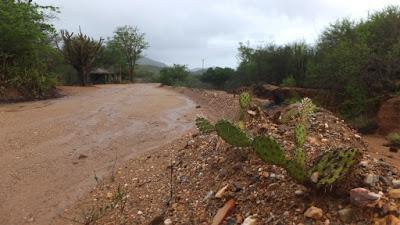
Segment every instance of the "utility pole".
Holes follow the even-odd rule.
[[[204,72],[204,69],[205,59],[202,59],[202,72]]]

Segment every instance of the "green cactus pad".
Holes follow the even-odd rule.
[[[307,133],[306,128],[304,125],[305,124],[297,124],[294,130],[294,135],[295,143],[297,147],[302,147],[304,145],[306,138]]]
[[[259,136],[254,139],[253,144],[254,149],[262,160],[268,163],[277,165],[281,166],[285,166],[287,162],[287,160],[282,149],[280,144],[276,142],[273,138],[264,136]]]
[[[358,162],[358,158],[359,152],[357,149],[353,149],[343,150],[339,149],[337,150],[328,152],[322,155],[311,170],[311,174],[318,172],[318,180],[316,184],[318,188],[331,186],[335,183],[342,179],[349,171],[352,166]]]
[[[304,171],[305,167],[306,156],[303,148],[299,147],[297,148],[296,148],[294,152],[294,156],[293,158],[296,163],[303,168]]]
[[[218,134],[223,140],[229,144],[230,144],[237,147],[245,147],[250,146],[252,141],[250,137],[241,129],[237,126],[230,122],[226,120],[221,120],[216,123],[215,127]]]
[[[247,92],[242,92],[239,97],[239,100],[240,106],[242,109],[246,109],[250,106],[251,100],[251,95]]]
[[[204,134],[207,134],[212,132],[215,131],[215,127],[206,119],[202,117],[197,117],[195,121],[196,123],[196,125],[200,132]]]
[[[307,175],[304,168],[304,165],[302,165],[293,160],[289,160],[291,161],[288,161],[285,167],[284,167],[288,173],[288,175],[300,183],[304,183],[306,181],[307,177]]]

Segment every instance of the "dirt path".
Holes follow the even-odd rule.
[[[391,164],[391,165],[400,169],[400,152],[391,152],[390,153],[389,148],[384,145],[388,143],[387,142],[383,136],[375,135],[368,135],[363,137],[365,142],[368,144],[368,149],[371,155],[377,159],[382,159],[387,162]]]
[[[37,224],[44,225],[83,195],[96,184],[95,176],[100,179],[105,175],[109,174],[117,166],[125,161],[153,148],[169,142],[183,134],[192,127],[196,111],[194,103],[187,98],[173,91],[146,84],[136,84],[134,85],[110,85],[85,88],[74,87],[62,88],[68,94],[65,98],[29,103],[0,105],[0,224]]]

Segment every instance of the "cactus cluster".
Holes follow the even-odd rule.
[[[357,162],[359,152],[357,149],[341,150],[343,149],[328,152],[318,158],[310,169],[306,165],[306,155],[303,149],[307,133],[305,122],[315,109],[311,101],[303,100],[304,104],[300,112],[306,115],[301,117],[301,122],[295,128],[294,133],[295,147],[292,158],[287,157],[281,145],[272,137],[262,135],[253,138],[243,129],[231,122],[224,119],[220,120],[214,125],[205,119],[201,118],[196,119],[196,124],[201,132],[208,133],[214,131],[227,143],[233,146],[240,147],[246,147],[253,148],[257,154],[264,162],[282,167],[287,171],[288,175],[300,183],[318,188],[325,188],[330,187],[345,176],[353,165]],[[248,96],[243,99],[251,99]],[[247,107],[251,103],[246,103]]]

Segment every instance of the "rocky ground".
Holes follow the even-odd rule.
[[[371,157],[361,136],[328,111],[320,109],[311,117],[305,148],[309,164],[323,152],[349,148],[358,148],[364,155],[353,169],[351,174],[330,190],[313,191],[293,181],[282,168],[266,164],[250,149],[241,149],[232,147],[222,142],[216,134],[202,135],[195,131],[169,145],[145,154],[141,157],[130,161],[124,168],[119,168],[110,182],[103,182],[75,207],[64,214],[59,220],[69,224],[79,223],[88,224],[222,224],[241,224],[245,225],[260,224],[399,224],[400,204],[400,193],[399,172],[386,162]],[[277,119],[293,105],[262,110],[256,109],[249,114],[246,126],[253,134],[265,133],[272,136],[282,144],[288,153],[294,148],[293,137],[293,123],[283,124]],[[189,96],[197,102],[203,115],[214,121],[221,116],[236,120],[238,106],[237,97],[221,92],[195,91],[184,89],[177,89],[181,92]]]

